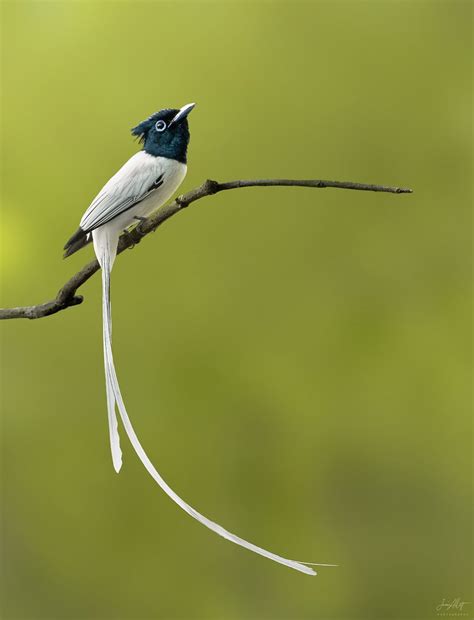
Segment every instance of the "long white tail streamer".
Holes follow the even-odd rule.
[[[107,369],[107,364],[105,365],[106,392],[110,442],[113,465],[116,472],[120,471],[122,464],[122,455],[118,430],[118,424],[115,409],[115,399],[113,385]],[[101,262],[102,266],[102,281],[103,293],[102,297],[103,313],[103,336],[104,360],[107,360],[107,343],[111,342],[112,327],[111,318],[110,287],[110,271],[114,260],[110,261],[110,252],[104,252]]]
[[[249,550],[288,567],[309,575],[317,575],[316,571],[303,563],[285,558],[266,550],[231,533],[218,524],[199,513],[174,492],[157,471],[144,450],[135,432],[128,415],[121,393],[114,365],[111,341],[110,273],[115,257],[116,240],[111,239],[104,235],[105,239],[94,239],[97,255],[102,268],[103,306],[103,325],[104,359],[109,421],[110,436],[113,460],[116,471],[120,470],[121,462],[121,457],[115,412],[115,403],[117,404],[122,422],[128,437],[136,453],[147,471],[166,494],[181,508],[192,517],[214,532],[226,539]],[[329,565],[312,563],[315,566],[327,566]]]

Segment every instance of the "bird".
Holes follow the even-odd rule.
[[[64,247],[66,257],[75,253],[91,241],[102,272],[102,300],[103,348],[108,419],[110,444],[114,469],[118,473],[122,466],[122,455],[118,429],[117,408],[126,433],[137,455],[150,475],[166,494],[189,515],[217,534],[234,543],[274,561],[311,576],[317,574],[311,566],[333,566],[292,560],[266,550],[233,534],[201,514],[181,498],[163,479],[145,452],[133,428],[123,400],[115,368],[112,350],[112,327],[110,285],[112,268],[116,257],[119,238],[123,232],[147,217],[171,198],[186,176],[187,168],[187,152],[190,139],[188,116],[195,106],[193,102],[179,108],[166,108],[155,113],[131,129],[131,134],[139,139],[142,149],[133,155],[104,186],[94,199],[82,217],[78,230],[73,234]]]

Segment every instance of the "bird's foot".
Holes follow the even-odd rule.
[[[122,234],[121,236],[124,240],[127,246],[127,249],[133,249],[136,244],[132,232],[127,229],[124,229]]]
[[[175,199],[176,204],[178,205],[180,209],[184,208],[188,206],[188,204],[185,200],[185,199],[184,195],[180,195],[175,198]]]

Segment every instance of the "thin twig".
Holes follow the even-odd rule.
[[[210,180],[205,181],[202,185],[181,196],[158,210],[151,216],[129,232],[123,234],[119,239],[118,253],[135,246],[147,235],[152,232],[166,220],[199,199],[223,191],[240,188],[262,186],[294,186],[318,188],[334,188],[402,194],[403,193],[412,193],[412,189],[348,182],[317,180],[261,179],[255,180],[239,180],[223,183]],[[38,305],[0,309],[0,320],[19,318],[35,319],[51,315],[70,307],[83,303],[83,297],[76,294],[77,290],[99,270],[99,263],[94,259],[68,280],[53,300]]]

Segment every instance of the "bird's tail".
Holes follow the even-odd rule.
[[[116,401],[125,430],[133,447],[139,458],[150,475],[168,496],[180,507],[187,513],[205,526],[226,539],[251,551],[301,572],[311,575],[318,574],[313,569],[300,562],[287,559],[264,549],[237,536],[224,529],[224,528],[201,514],[176,494],[161,476],[156,469],[145,452],[134,430],[129,417],[121,394],[112,359],[112,352],[109,339],[107,346],[108,348],[107,355],[111,362],[110,367],[112,374],[112,383]]]
[[[115,409],[116,400],[114,395],[113,378],[115,374],[111,352],[112,323],[111,316],[110,281],[110,275],[115,258],[118,239],[118,235],[112,235],[110,231],[98,229],[92,232],[95,252],[102,269],[102,303],[103,325],[103,343],[105,376],[109,431],[111,451],[114,468],[118,474],[122,465],[122,456],[118,431],[118,424]]]
[[[107,232],[99,234],[94,231],[94,245],[102,270],[103,296],[103,320],[104,326],[103,333],[107,399],[111,447],[114,466],[118,473],[122,463],[115,411],[115,404],[117,404],[121,419],[128,437],[135,451],[148,473],[168,496],[181,508],[192,517],[217,534],[234,543],[274,561],[306,574],[317,575],[316,571],[305,563],[287,559],[264,549],[237,536],[201,514],[176,494],[160,475],[145,452],[137,436],[129,418],[121,393],[114,365],[111,341],[110,273],[115,256],[118,236],[115,240],[107,237]]]

